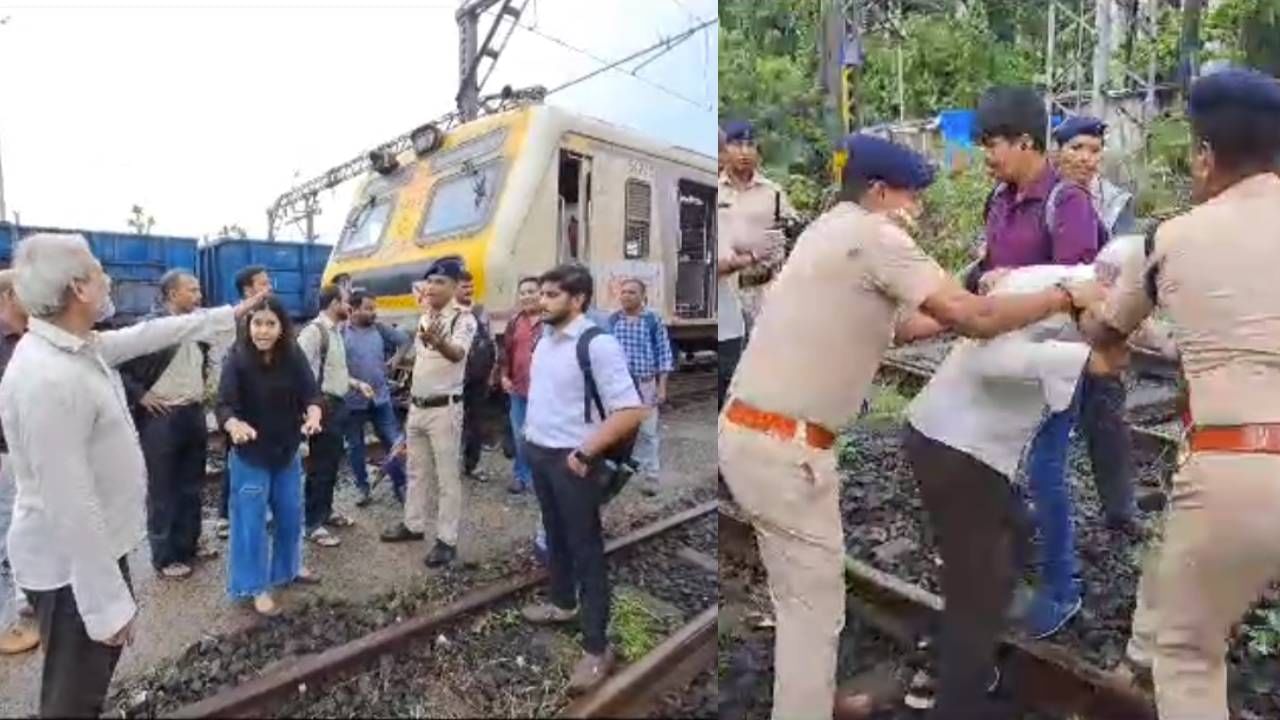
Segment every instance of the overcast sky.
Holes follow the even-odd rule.
[[[334,0],[247,2],[159,2],[1,3],[0,64],[0,155],[9,220],[17,210],[23,224],[124,231],[131,204],[141,204],[156,220],[153,234],[212,235],[224,224],[240,224],[254,237],[265,237],[265,209],[275,197],[293,185],[452,108],[457,86],[458,45],[455,0],[375,0],[367,5]],[[660,139],[711,154],[715,146],[717,26],[713,25],[638,71],[650,84],[614,70],[550,97],[547,102],[634,128]],[[618,59],[717,14],[716,0],[531,0],[521,23],[606,60]],[[601,63],[518,27],[482,93],[540,83],[549,88],[600,67]],[[317,226],[325,240],[341,225],[355,182],[322,195],[324,211]],[[286,228],[281,238],[300,238],[300,229]]]

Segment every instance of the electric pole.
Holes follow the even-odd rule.
[[[458,113],[463,123],[478,117],[480,92],[521,15],[527,0],[520,3],[520,7],[513,7],[513,0],[467,0],[455,15],[459,29],[459,88],[456,98]],[[481,44],[479,37],[480,18],[486,11],[500,3],[501,7]],[[509,20],[510,24],[500,46],[495,47],[494,39],[501,25]],[[482,78],[479,71],[480,64],[486,58],[491,61]]]

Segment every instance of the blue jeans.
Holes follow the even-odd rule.
[[[1051,414],[1044,422],[1033,439],[1027,462],[1030,494],[1034,507],[1034,521],[1040,535],[1041,579],[1045,589],[1058,601],[1074,601],[1079,592],[1074,580],[1077,572],[1071,512],[1071,497],[1066,478],[1066,463],[1071,430],[1078,414],[1080,393],[1079,387],[1072,403],[1066,410]]]
[[[303,532],[302,481],[300,460],[296,457],[282,468],[274,470],[261,467],[246,460],[233,450],[230,454],[228,465],[231,493],[229,500],[230,530],[228,560],[228,594],[234,598],[252,597],[271,588],[291,582],[297,577],[301,564]],[[273,518],[273,527],[269,538],[265,514],[269,504]]]
[[[367,408],[350,408],[344,428],[348,457],[356,487],[366,493],[369,489],[366,462],[366,451],[364,441],[364,429],[367,422],[372,422],[376,434],[384,449],[389,451],[402,434],[393,407],[390,403],[380,405],[371,403]]]
[[[514,438],[515,454],[513,476],[523,489],[527,490],[532,487],[532,475],[527,458],[526,442],[523,435],[528,405],[528,398],[519,396],[513,393],[509,395],[509,417]]]

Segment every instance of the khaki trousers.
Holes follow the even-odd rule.
[[[1280,578],[1280,559],[1275,550],[1280,540],[1280,456],[1257,454],[1196,453],[1177,471],[1162,545],[1145,560],[1133,623],[1133,635],[1127,651],[1136,662],[1151,662],[1160,720],[1228,720],[1226,654],[1229,631],[1273,579]]]
[[[461,430],[463,407],[460,402],[446,406],[433,408],[410,407],[406,423],[407,481],[404,525],[413,532],[425,532],[431,499],[428,484],[435,481],[438,507],[436,530],[437,540],[452,546],[457,546],[462,502],[461,473]]]
[[[727,422],[721,417],[718,436],[719,466],[735,500],[752,522],[767,574],[776,617],[775,674],[772,717],[776,720],[828,720],[832,717],[838,640],[845,621],[845,589],[843,577],[843,532],[839,506],[839,477],[833,451],[821,451],[797,442],[786,442]]]

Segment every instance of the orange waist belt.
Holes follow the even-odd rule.
[[[1203,427],[1192,428],[1189,435],[1189,447],[1192,452],[1223,452],[1280,454],[1280,424],[1252,424],[1237,426]]]
[[[795,438],[802,422],[785,415],[760,410],[735,399],[730,402],[725,415],[727,420],[742,427],[758,431],[783,440],[791,440]],[[805,442],[816,449],[825,450],[830,449],[835,443],[836,435],[821,425],[804,422]]]

